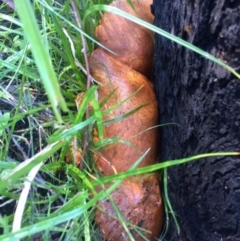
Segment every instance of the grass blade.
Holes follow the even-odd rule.
[[[23,25],[24,32],[30,43],[32,47],[31,50],[38,68],[40,74],[51,104],[57,119],[60,122],[62,122],[60,111],[58,109],[58,104],[62,109],[64,111],[68,111],[67,106],[60,91],[60,87],[55,73],[53,69],[50,57],[44,45],[37,23],[30,1],[22,0],[15,0],[15,5],[20,18]]]
[[[123,17],[131,21],[141,25],[177,43],[193,51],[210,60],[225,68],[226,69],[236,76],[236,77],[240,79],[240,74],[236,72],[233,68],[225,64],[224,62],[208,53],[182,39],[171,34],[151,24],[144,21],[125,12],[115,7],[104,5],[95,5],[88,9],[85,14],[83,21],[83,25],[86,20],[87,16],[93,12],[98,11],[106,11]]]

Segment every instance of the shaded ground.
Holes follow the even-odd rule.
[[[160,36],[156,36],[155,66],[155,85],[160,107],[161,123],[175,122],[177,125],[162,128],[161,144],[162,160],[174,159],[207,152],[226,151],[240,151],[240,80],[219,66],[180,46]],[[173,222],[167,236],[168,240],[177,241],[181,240],[186,241],[217,241],[222,240],[235,241],[240,240],[240,158],[214,158],[201,160],[196,162],[169,169],[169,188],[171,201],[177,214],[182,233],[178,237]],[[154,0],[153,10],[156,17],[155,24],[159,27],[178,36],[223,60],[240,73],[240,1],[215,0],[192,0],[185,2],[178,0],[172,1]]]

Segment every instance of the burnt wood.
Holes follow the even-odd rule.
[[[157,35],[156,39],[155,60],[155,87],[160,111],[161,123],[173,122],[177,124],[161,127],[161,155],[162,161],[190,156],[198,154],[222,151],[240,151],[240,80],[220,66],[165,38]],[[169,195],[181,229],[180,235],[176,234],[176,229],[172,220],[166,239],[173,241],[240,241],[240,157],[219,157],[204,159],[168,169]],[[155,16],[155,25],[191,43],[224,61],[240,73],[240,0],[234,0],[193,0],[185,1],[177,0],[171,1],[155,0],[152,6],[152,11]]]

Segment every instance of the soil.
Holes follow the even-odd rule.
[[[155,85],[160,111],[161,123],[173,122],[176,124],[161,128],[161,149],[162,161],[191,156],[196,154],[223,151],[240,151],[240,80],[222,67],[163,37],[156,35],[155,64]],[[180,236],[176,233],[176,229],[172,220],[166,240],[181,241],[236,241],[240,240],[240,157],[219,157],[204,159],[168,169],[168,181],[170,200],[176,213],[181,230]],[[195,0],[183,1],[177,0],[173,1],[155,0],[152,6],[152,10],[155,15],[155,25],[189,42],[219,58],[240,73],[240,1],[236,0]]]

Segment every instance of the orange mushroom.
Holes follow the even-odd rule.
[[[109,175],[126,171],[150,148],[150,150],[138,166],[141,167],[157,163],[159,156],[158,149],[158,129],[153,127],[158,125],[158,111],[156,99],[151,82],[146,78],[151,75],[154,48],[153,33],[145,28],[112,13],[105,13],[102,18],[99,25],[96,30],[96,39],[116,54],[112,54],[98,47],[91,55],[89,59],[91,75],[99,82],[98,97],[100,102],[112,94],[102,108],[102,110],[108,109],[121,102],[126,101],[108,114],[104,116],[104,121],[110,120],[135,110],[138,110],[127,117],[112,123],[104,127],[104,138],[110,138],[115,137],[126,142],[112,143],[105,146],[95,155],[95,160],[97,168],[105,175]],[[155,173],[150,174],[140,175],[125,179],[117,189],[111,194],[111,198],[98,203],[98,208],[96,211],[96,220],[105,239],[118,241],[125,240],[129,240],[127,233],[118,218],[118,214],[111,203],[114,202],[122,215],[122,217],[135,240],[144,240],[139,232],[150,240],[155,240],[159,237],[162,226],[163,218],[163,205],[160,191],[159,176]],[[154,21],[150,9],[151,0],[132,0],[134,7],[134,11],[126,0],[115,0],[111,5],[151,23]],[[98,186],[97,191],[102,190]],[[106,183],[106,187],[110,185]]]

